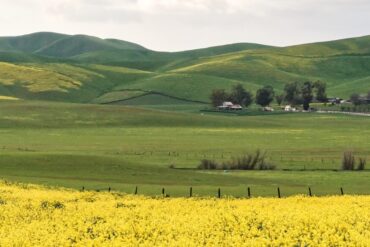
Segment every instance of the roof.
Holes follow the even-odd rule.
[[[231,102],[223,102],[223,106],[232,106],[235,105]]]
[[[231,107],[231,108],[238,109],[242,108],[242,106],[237,104],[232,106]]]

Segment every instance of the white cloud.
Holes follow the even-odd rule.
[[[2,12],[0,27],[0,35],[11,35],[27,33],[38,31],[52,31],[68,33],[82,33],[104,37],[111,37],[124,39],[137,42],[153,49],[166,50],[177,50],[235,42],[256,42],[277,45],[283,45],[370,34],[370,1],[366,0],[219,0],[47,0],[0,0]]]
[[[111,22],[126,23],[132,21],[136,21],[140,20],[140,13],[137,9],[135,5],[135,1],[119,1],[110,0],[106,1],[98,0],[86,1],[88,0],[72,1],[56,1],[54,0],[52,4],[47,5],[46,9],[46,13],[52,18],[61,18],[67,21],[73,21],[92,22],[93,24],[97,24],[93,22]]]

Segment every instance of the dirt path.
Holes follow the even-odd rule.
[[[341,114],[349,115],[362,116],[369,116],[370,118],[370,113],[364,113],[354,112],[350,112],[334,111],[317,111],[317,113],[326,113]]]

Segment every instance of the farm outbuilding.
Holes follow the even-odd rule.
[[[241,110],[243,109],[241,105],[237,104],[233,104],[232,102],[223,102],[223,104],[219,106],[217,106],[217,109],[222,110]]]

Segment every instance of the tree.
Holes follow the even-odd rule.
[[[253,96],[251,92],[247,91],[246,90],[244,101],[244,106],[245,106],[247,107],[253,103]]]
[[[305,110],[309,110],[309,105],[311,102],[313,98],[313,86],[312,82],[308,81],[304,83],[303,83],[301,91],[303,102],[303,109]]]
[[[283,94],[278,94],[280,95],[276,95],[275,98],[275,99],[279,106],[281,105],[285,98],[285,95]]]
[[[326,87],[326,83],[320,81],[316,81],[313,86],[314,86],[315,90],[316,98],[319,102],[327,102]]]
[[[355,106],[356,104],[356,106],[361,104],[362,103],[360,95],[358,93],[354,93],[350,96],[350,100]]]
[[[233,103],[238,104],[245,106],[249,106],[253,101],[253,97],[251,93],[244,88],[243,85],[239,84],[237,84],[233,86],[232,91],[229,98]]]
[[[264,86],[264,87],[257,90],[256,97],[256,103],[262,106],[263,107],[267,106],[273,101],[275,93],[274,94],[274,89],[270,86]]]
[[[296,105],[301,103],[302,101],[301,93],[299,84],[298,82],[295,82],[286,84],[285,85],[284,89],[285,93],[285,99],[289,104]]]
[[[212,105],[215,107],[222,105],[223,102],[226,101],[229,96],[224,89],[214,89],[210,97]]]

